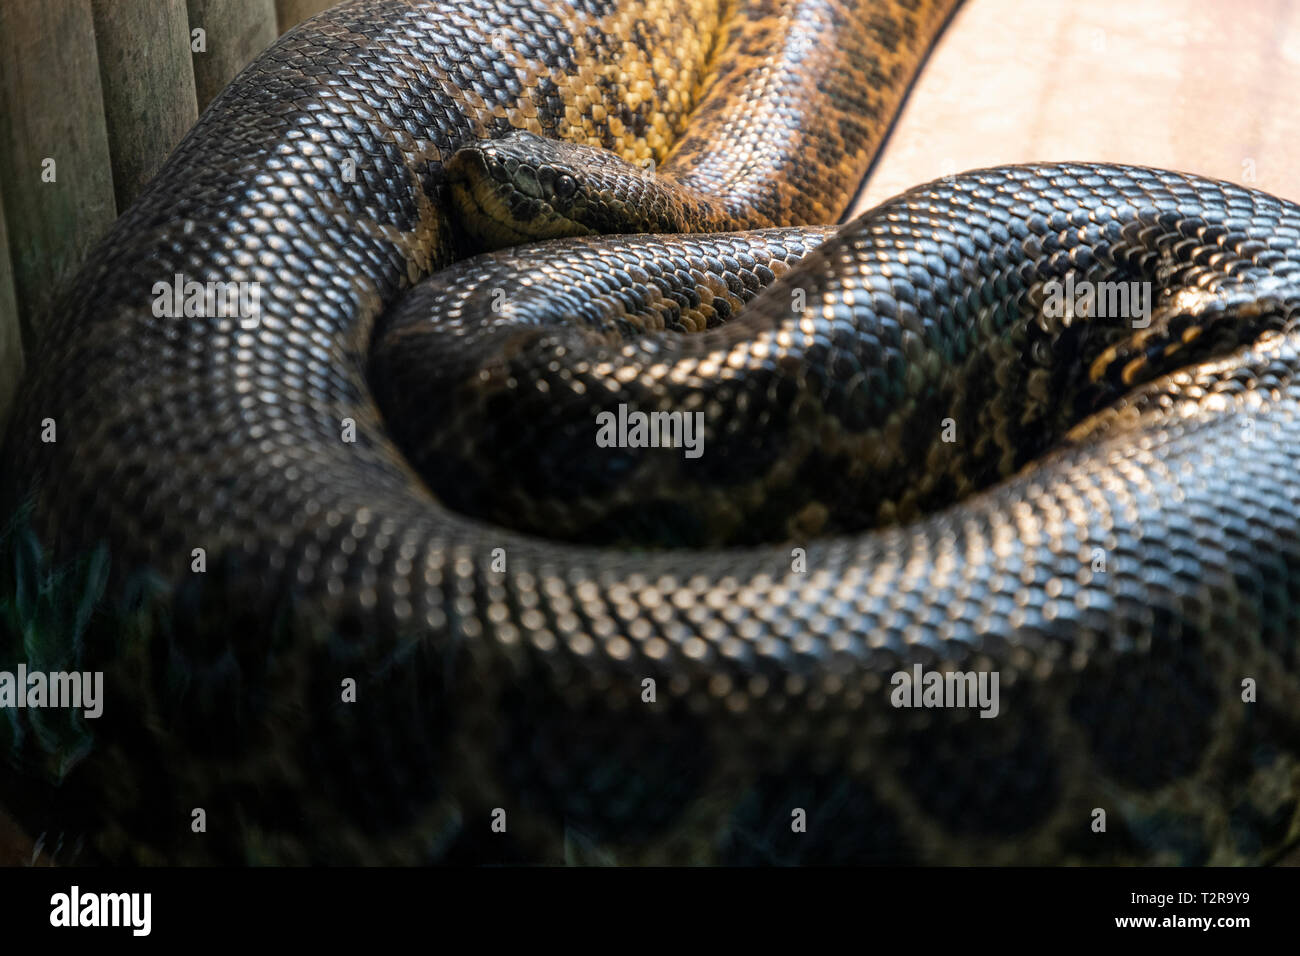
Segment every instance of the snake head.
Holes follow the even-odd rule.
[[[549,139],[524,131],[515,131],[502,138],[460,148],[444,166],[455,216],[464,233],[481,247],[491,249],[542,239],[598,234],[686,231],[697,204],[684,188],[603,149]]]

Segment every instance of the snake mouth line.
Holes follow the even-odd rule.
[[[482,158],[473,152],[460,151],[446,165],[447,183],[458,223],[462,232],[473,240],[477,251],[486,251],[548,239],[596,234],[593,230],[561,214],[544,198],[524,194],[520,201],[535,205],[536,211],[526,221],[535,226],[530,230],[520,218],[509,213],[510,203],[503,196],[503,191],[487,173]],[[464,168],[472,163],[474,171]]]
[[[471,238],[478,251],[489,251],[496,248],[524,243],[529,239],[509,217],[501,215],[495,204],[485,204],[479,194],[480,186],[467,181],[451,181],[450,188],[453,208],[457,211],[456,219],[463,234]]]

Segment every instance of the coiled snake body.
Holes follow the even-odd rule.
[[[1254,190],[1131,166],[1041,165],[978,171],[914,189],[825,238],[847,205],[949,3],[792,0],[617,3],[610,0],[352,0],[287,34],[230,85],[95,252],[39,346],[6,439],[5,666],[105,671],[103,717],[9,710],[5,798],[57,859],[254,862],[629,861],[1225,862],[1267,860],[1296,838],[1300,767],[1300,415],[1300,208]],[[895,675],[913,669],[998,675],[998,711],[894,706]],[[154,288],[173,279],[260,284],[257,316],[158,316]],[[689,414],[701,449],[597,446],[599,414]],[[1047,305],[1065,280],[1152,292],[1142,314]],[[469,251],[529,238],[644,229],[703,234],[572,238],[465,259]],[[644,169],[534,138],[604,149]]]

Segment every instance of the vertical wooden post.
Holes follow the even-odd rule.
[[[30,347],[35,342],[53,300],[81,264],[87,251],[114,220],[116,211],[90,0],[60,0],[56,2],[0,3],[0,193],[4,198],[14,282],[24,342]]]
[[[278,37],[277,18],[274,0],[188,0],[187,6],[198,108],[201,112],[232,78]],[[193,51],[195,30],[202,30],[203,52]]]
[[[118,212],[124,211],[197,119],[197,106],[185,0],[92,0],[105,118],[111,152],[114,188]]]

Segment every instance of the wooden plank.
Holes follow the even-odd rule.
[[[277,0],[278,27],[281,33],[285,32],[303,20],[320,12],[336,4],[339,0]]]
[[[201,112],[240,70],[274,41],[278,35],[275,0],[188,0],[187,4],[192,43],[195,30],[202,30],[205,51],[192,51],[193,66],[198,108]]]
[[[0,3],[0,192],[4,197],[19,317],[25,343],[32,344],[52,301],[83,261],[86,253],[116,216],[108,141],[102,110],[102,98],[90,0],[60,0],[56,2]]]
[[[163,161],[197,119],[197,104],[190,48],[188,16],[185,0],[92,0],[96,39],[117,208],[121,213],[160,167]]]
[[[4,427],[23,368],[23,358],[20,328],[7,233],[3,211],[3,197],[0,195],[0,435],[4,434]]]

